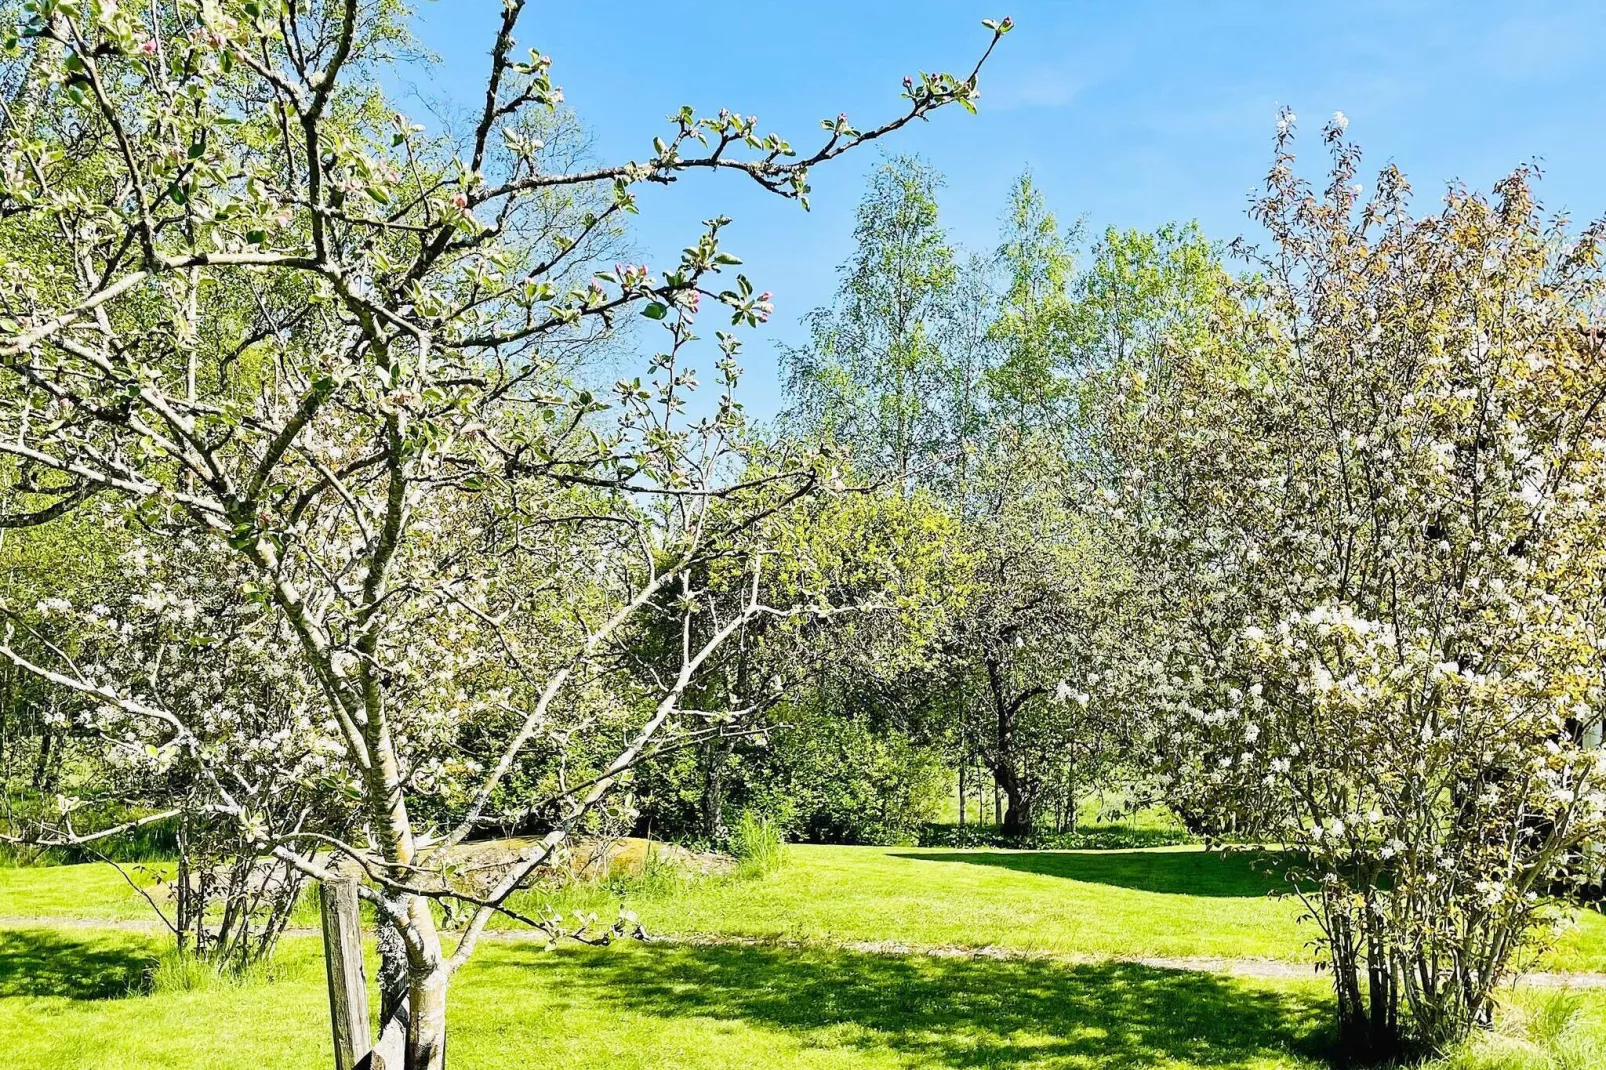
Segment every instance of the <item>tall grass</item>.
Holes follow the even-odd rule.
[[[143,990],[145,994],[208,992],[224,988],[247,986],[272,980],[271,962],[259,961],[243,966],[220,963],[216,960],[170,947],[145,972]]]
[[[690,880],[688,873],[670,856],[657,850],[656,845],[649,843],[644,856],[640,873],[636,875],[611,878],[610,883],[616,893],[622,897],[633,895],[645,899],[665,898],[683,890]]]
[[[745,879],[763,878],[785,866],[787,854],[784,839],[778,826],[771,818],[751,810],[744,810],[730,833],[730,851],[737,861],[735,873],[738,878]]]
[[[1477,1033],[1439,1063],[1430,1064],[1435,1070],[1493,1070],[1598,1070],[1606,1065],[1606,1039],[1598,1029],[1592,1028],[1579,995],[1569,991],[1541,995],[1533,1001],[1505,1008],[1498,1031]]]

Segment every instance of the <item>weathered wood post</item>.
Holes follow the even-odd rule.
[[[336,1070],[354,1070],[370,1049],[371,1041],[367,986],[364,974],[362,935],[358,905],[358,882],[351,878],[323,880],[320,886],[321,913],[334,1043]]]

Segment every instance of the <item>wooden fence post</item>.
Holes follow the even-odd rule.
[[[336,1070],[354,1070],[370,1049],[371,1041],[367,986],[364,974],[362,936],[358,906],[358,883],[354,878],[324,880],[320,886],[321,913],[334,1043]]]

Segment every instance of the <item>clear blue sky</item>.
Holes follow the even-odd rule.
[[[1545,170],[1541,201],[1582,221],[1606,210],[1606,3],[1376,2],[1372,3],[1060,2],[804,2],[690,0],[674,5],[615,0],[597,5],[532,4],[518,42],[553,56],[555,80],[593,136],[600,159],[644,158],[666,115],[685,102],[704,112],[726,107],[753,115],[801,148],[812,144],[821,118],[845,111],[862,127],[895,114],[901,77],[916,70],[967,70],[987,38],[979,19],[1012,14],[1017,24],[985,69],[979,116],[951,109],[891,140],[890,150],[920,153],[948,176],[942,206],[946,224],[960,243],[990,248],[1008,184],[1029,165],[1061,220],[1142,227],[1195,218],[1214,239],[1253,232],[1243,209],[1267,169],[1276,110],[1286,103],[1299,115],[1307,160],[1320,167],[1318,127],[1335,109],[1346,112],[1371,170],[1391,160],[1406,170],[1426,211],[1454,178],[1485,188],[1517,163],[1537,160]],[[814,174],[813,211],[761,193],[739,176],[697,176],[644,194],[635,240],[648,263],[664,263],[697,233],[700,219],[722,212],[735,218],[727,239],[755,282],[776,293],[776,320],[748,340],[746,393],[751,410],[766,415],[778,405],[773,342],[800,338],[799,317],[831,297],[837,265],[849,254],[853,209],[878,150],[870,147]],[[418,72],[418,94],[467,106],[480,85],[499,0],[419,0],[418,32],[441,62]]]

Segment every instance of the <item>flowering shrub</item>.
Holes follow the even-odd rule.
[[[1364,200],[1341,116],[1323,131],[1334,161],[1326,188],[1312,191],[1293,171],[1291,114],[1283,117],[1266,194],[1254,212],[1274,238],[1237,312],[1225,313],[1206,343],[1171,347],[1146,367],[1129,363],[1113,373],[1123,397],[1105,442],[1122,461],[1117,495],[1156,607],[1156,620],[1116,679],[1154,719],[1160,773],[1180,808],[1217,832],[1255,830],[1294,849],[1336,988],[1341,1026],[1352,1051],[1387,1057],[1408,1046],[1443,1047],[1489,1016],[1494,988],[1545,931],[1558,890],[1595,872],[1595,843],[1606,825],[1606,769],[1596,748],[1603,709],[1601,651],[1606,648],[1606,355],[1594,322],[1602,306],[1599,228],[1574,235],[1540,217],[1524,170],[1499,183],[1492,199],[1452,187],[1439,215],[1411,218],[1405,179],[1387,169]]]

